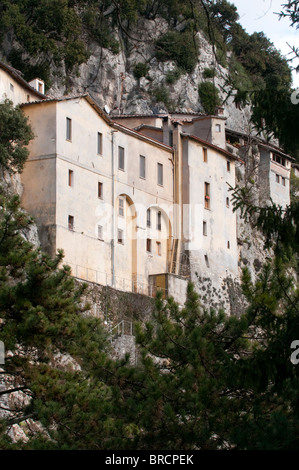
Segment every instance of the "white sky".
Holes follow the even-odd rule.
[[[283,9],[281,5],[286,3],[286,0],[229,0],[236,6],[240,17],[239,22],[250,35],[254,32],[263,32],[281,53],[286,56],[291,51],[287,44],[298,47],[298,40],[299,30],[290,26],[289,20],[285,18],[279,19],[278,15],[273,14],[278,13]],[[293,87],[299,87],[299,75],[294,72],[293,75]],[[298,65],[298,60],[295,64]]]

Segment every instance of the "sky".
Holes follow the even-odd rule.
[[[286,3],[286,0],[229,0],[236,6],[240,17],[239,22],[250,35],[254,32],[263,32],[281,53],[286,56],[291,51],[287,44],[298,47],[299,30],[290,26],[290,22],[286,17],[279,20],[279,16],[274,13],[279,13],[282,9],[281,5]],[[299,89],[299,73],[293,72],[293,86]],[[296,64],[298,66],[298,60]]]

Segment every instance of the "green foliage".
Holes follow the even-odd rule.
[[[146,76],[149,70],[149,68],[148,64],[143,63],[139,62],[134,66],[134,70],[133,72],[136,79],[138,80],[141,78]]]
[[[88,55],[84,42],[79,38],[82,31],[82,23],[73,3],[70,3],[66,0],[49,0],[42,2],[38,2],[35,0],[15,0],[11,1],[5,0],[1,4],[0,11],[2,19],[0,29],[0,33],[2,36],[9,31],[13,30],[15,38],[18,44],[17,50],[25,55],[29,54],[31,58],[37,61],[41,69],[41,78],[48,79],[47,68],[49,61],[56,64],[60,64],[64,62],[67,72],[71,72],[73,65],[78,65],[86,60]],[[33,77],[24,77],[28,79]]]
[[[28,122],[28,118],[25,117],[22,110],[18,107],[14,108],[13,103],[7,99],[2,103],[0,103],[0,164],[2,168],[9,171],[10,173],[23,171],[22,170],[29,153],[26,147],[29,143],[33,136],[31,128]]]
[[[248,103],[251,95],[253,91],[253,84],[249,74],[245,69],[243,65],[237,60],[232,53],[229,64],[229,75],[228,84],[231,88],[232,92],[235,92],[234,99],[236,105],[244,105]]]
[[[44,432],[38,433],[26,443],[22,442],[16,446],[25,449],[102,449],[117,446],[126,445],[118,442],[118,431],[122,437],[126,435],[123,428],[129,424],[123,416],[117,416],[117,394],[120,388],[113,383],[114,369],[120,365],[106,358],[109,348],[102,325],[98,319],[82,315],[88,307],[81,299],[87,285],[76,283],[70,272],[70,268],[62,264],[63,258],[61,251],[53,260],[26,240],[26,234],[32,222],[20,207],[19,198],[0,188],[0,340],[4,342],[7,355],[3,367],[6,379],[5,388],[1,388],[1,395],[10,396],[12,390],[17,389],[26,400],[22,406],[11,402],[10,411],[1,422],[0,445],[2,450],[14,448],[5,433],[12,423],[23,423],[26,430],[25,420],[29,418],[42,424]],[[72,363],[67,367],[59,366],[59,357],[63,353],[64,360],[74,358],[80,368],[73,368]]]
[[[164,85],[161,85],[156,87],[152,90],[152,94],[155,99],[157,103],[164,103],[167,109],[170,105],[170,96],[168,88]]]
[[[203,78],[207,79],[212,78],[214,78],[216,75],[216,70],[213,68],[205,68],[203,72]]]
[[[291,172],[290,181],[290,194],[291,202],[294,203],[299,200],[299,177],[295,175],[295,172],[292,168]]]
[[[220,100],[219,93],[217,89],[213,83],[209,82],[203,82],[199,84],[198,89],[200,101],[202,106],[207,114],[213,115],[217,106],[220,105]]]
[[[170,60],[175,62],[180,68],[186,72],[191,73],[194,69],[197,62],[198,48],[193,32],[188,30],[183,32],[169,31],[158,38],[156,42],[156,58],[161,61],[166,61]]]
[[[170,71],[168,71],[165,77],[166,83],[171,84],[173,84],[178,81],[183,73],[183,70],[178,67],[176,67],[176,68]]]

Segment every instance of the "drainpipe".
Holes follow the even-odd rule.
[[[111,151],[112,167],[111,171],[112,175],[112,216],[111,231],[112,229],[111,238],[111,263],[112,283],[112,287],[116,286],[115,285],[115,230],[115,197],[114,192],[115,180],[114,159],[114,133],[119,131],[113,130],[111,132],[112,137],[111,142]]]

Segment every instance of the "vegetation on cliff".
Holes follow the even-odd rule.
[[[248,34],[238,22],[237,8],[227,0],[214,1],[210,0],[184,1],[154,0],[84,0],[48,0],[44,3],[33,0],[3,0],[0,4],[1,23],[0,28],[0,38],[6,38],[7,57],[14,67],[23,71],[26,79],[38,76],[49,83],[51,69],[60,70],[63,79],[68,81],[72,73],[76,73],[77,67],[88,59],[92,40],[116,55],[122,48],[127,56],[134,45],[143,41],[140,37],[136,38],[139,19],[155,20],[162,17],[168,24],[168,30],[160,35],[151,48],[159,61],[173,60],[180,72],[168,78],[167,83],[173,83],[183,73],[192,73],[198,59],[199,44],[196,38],[197,31],[201,31],[212,44],[216,61],[231,71],[225,87],[227,95],[233,94],[237,106],[250,102],[253,104],[253,121],[258,130],[278,138],[287,151],[296,156],[298,145],[298,139],[294,126],[298,119],[298,108],[290,104],[291,82],[291,71],[287,62],[262,33]],[[296,1],[285,5],[284,15],[290,15],[292,24],[296,24]],[[140,63],[137,70],[131,73],[140,75]],[[288,110],[283,115],[281,109]]]

